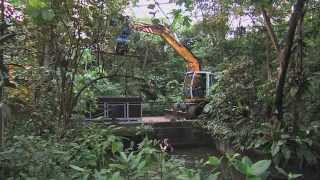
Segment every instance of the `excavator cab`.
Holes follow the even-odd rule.
[[[185,75],[184,86],[184,90],[185,100],[191,102],[199,101],[203,100],[208,96],[210,95],[210,88],[213,83],[213,73],[205,71],[199,71],[197,72],[187,72]]]

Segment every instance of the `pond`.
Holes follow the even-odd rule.
[[[221,154],[217,151],[215,147],[211,146],[198,146],[194,147],[181,147],[175,148],[173,152],[169,154],[171,157],[171,158],[183,161],[184,162],[186,166],[192,167],[196,165],[196,163],[200,161],[202,158],[205,162],[207,160],[209,156],[215,156],[219,157]]]

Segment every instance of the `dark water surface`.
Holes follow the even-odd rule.
[[[205,161],[207,160],[209,156],[215,156],[219,157],[222,155],[214,148],[216,147],[208,147],[203,146],[199,147],[184,147],[176,148],[175,147],[174,152],[168,154],[172,157],[170,158],[172,158],[184,161],[187,166],[193,166],[202,159]]]
[[[171,153],[169,153],[172,158],[181,159],[187,161],[185,162],[190,162],[199,161],[200,159],[207,160],[209,156],[220,156],[219,152],[217,151],[215,147],[185,147],[181,148],[175,148],[173,152]]]
[[[215,156],[219,158],[223,155],[214,147],[206,146],[194,146],[196,147],[192,147],[176,148],[173,153],[169,153],[169,154],[172,158],[183,162],[186,167],[192,168],[196,168],[201,167],[200,163],[204,164],[204,162],[206,162],[210,156]],[[223,159],[218,171],[219,171],[221,172],[219,180],[220,179],[240,180],[245,179],[238,172],[233,169],[229,168]],[[213,168],[207,167],[204,169],[204,172],[210,174]],[[204,160],[201,162],[199,161]]]
[[[220,157],[223,155],[217,151],[215,147],[201,146],[196,146],[194,147],[183,147],[175,148],[173,153],[169,153],[171,158],[184,162],[185,166],[190,168],[194,168],[199,167],[199,161],[202,159],[205,163],[208,159],[208,157],[213,156]],[[303,174],[303,177],[297,179],[300,180],[320,180],[320,166],[316,167],[303,167],[303,169],[299,171],[299,170],[294,168],[293,172],[299,173]],[[233,169],[230,169],[225,161],[223,161],[219,169],[222,173],[220,177],[223,179],[238,180],[245,179],[240,173]],[[274,168],[269,169],[269,175],[267,179],[276,180],[283,180],[288,179],[278,174]],[[257,157],[256,155],[246,153],[245,155],[249,156],[252,159],[254,159],[254,161],[261,160],[261,157]]]

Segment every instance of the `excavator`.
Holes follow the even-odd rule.
[[[133,24],[129,24],[122,32],[117,38],[117,42],[116,51],[119,55],[128,52],[127,40],[126,37],[130,34],[131,30],[148,33],[160,36],[160,37],[176,51],[176,53],[182,57],[186,63],[187,69],[184,80],[184,102],[175,104],[171,110],[171,111],[176,113],[181,111],[180,115],[183,114],[185,118],[193,118],[197,116],[201,113],[204,106],[207,102],[207,98],[210,93],[210,88],[213,82],[213,73],[206,71],[202,71],[198,58],[185,46],[176,39],[173,34],[168,27],[159,24],[155,25],[148,24],[142,23],[137,23]]]

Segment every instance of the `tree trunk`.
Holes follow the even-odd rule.
[[[296,58],[296,63],[294,69],[294,80],[298,90],[297,91],[294,98],[295,98],[293,105],[293,113],[294,117],[293,122],[294,131],[298,130],[298,126],[300,117],[300,110],[299,112],[300,107],[303,107],[302,101],[301,97],[303,93],[303,87],[305,82],[304,78],[303,65],[303,55],[304,57],[303,50],[303,19],[304,15],[303,13],[299,21],[297,29],[297,34],[298,46],[297,50],[298,50]]]
[[[1,103],[3,99],[4,83],[4,78],[6,78],[2,76],[4,76],[6,72],[2,72],[6,69],[4,68],[3,55],[3,50],[1,47],[0,52],[0,62],[1,70],[0,68],[1,73],[1,77],[0,82],[1,82],[0,87],[0,101]],[[4,120],[2,110],[0,112],[0,122],[1,120],[0,127],[0,145],[3,145],[4,143]],[[4,18],[4,8],[5,10],[4,4],[4,0],[1,0],[1,24],[3,24],[5,23]],[[4,28],[0,28],[0,36],[2,37],[4,34]],[[1,43],[0,45],[2,45],[2,41]]]
[[[291,16],[289,22],[289,27],[287,36],[285,39],[285,44],[283,48],[281,50],[279,55],[278,56],[278,60],[280,64],[280,69],[279,69],[277,86],[276,91],[276,96],[275,103],[277,119],[281,122],[283,119],[283,92],[285,84],[285,80],[289,63],[290,62],[291,50],[295,33],[297,25],[299,20],[302,16],[303,9],[305,2],[305,0],[298,0],[294,8],[294,11]]]
[[[272,80],[272,52],[270,47],[270,43],[271,44],[269,40],[266,40],[265,43],[265,52],[266,60],[265,64],[267,76],[267,79],[270,83]],[[271,120],[273,115],[273,104],[269,103],[266,103],[265,116],[267,120]]]
[[[4,143],[4,134],[5,132],[4,133],[5,128],[4,124],[4,120],[3,116],[2,109],[0,109],[0,148]]]
[[[265,61],[267,76],[267,80],[270,81],[272,80],[272,52],[271,50],[269,41],[265,41],[265,49],[266,63]]]

